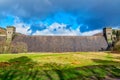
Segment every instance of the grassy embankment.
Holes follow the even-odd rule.
[[[75,52],[73,53],[42,53],[38,54],[33,53],[29,54],[0,54],[0,80],[100,80],[109,79],[120,78],[120,54],[113,54],[105,52]]]

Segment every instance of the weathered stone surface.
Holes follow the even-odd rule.
[[[85,51],[97,51],[106,50],[106,49],[108,45],[104,37],[105,36],[91,36],[87,37],[77,36],[28,36],[23,35],[19,36],[16,36],[13,41],[14,42],[25,42],[28,46],[28,51],[31,52],[70,52]]]
[[[5,41],[6,39],[6,37],[4,36],[0,36],[0,41]]]

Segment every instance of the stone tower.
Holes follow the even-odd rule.
[[[110,27],[106,28],[104,28],[103,31],[103,33],[106,39],[109,46],[112,45],[112,28]]]
[[[15,27],[11,26],[8,26],[7,29],[6,34],[6,38],[7,42],[11,42],[15,33]]]

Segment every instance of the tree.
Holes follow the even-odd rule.
[[[118,52],[120,52],[120,41],[118,41],[115,45],[113,49],[113,51]]]
[[[116,35],[117,39],[117,41],[120,40],[120,31],[117,31]]]

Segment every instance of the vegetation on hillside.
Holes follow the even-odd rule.
[[[113,30],[112,33],[115,37],[116,35],[116,39],[114,39],[113,46],[113,47],[112,51],[116,52],[120,52],[120,30]]]
[[[117,40],[119,40],[120,38],[120,30],[116,30],[118,31],[114,30],[113,29],[112,34],[116,36]]]
[[[0,27],[0,34],[6,34],[6,30],[5,29]]]
[[[27,54],[1,54],[0,57],[0,80],[103,80],[107,79],[108,80],[119,79],[120,77],[120,56],[119,54],[115,54],[100,52],[77,52],[75,53],[67,53],[57,54],[49,53],[33,54],[35,53]]]
[[[120,54],[120,41],[119,41],[115,43],[113,50],[115,52],[119,52]]]

